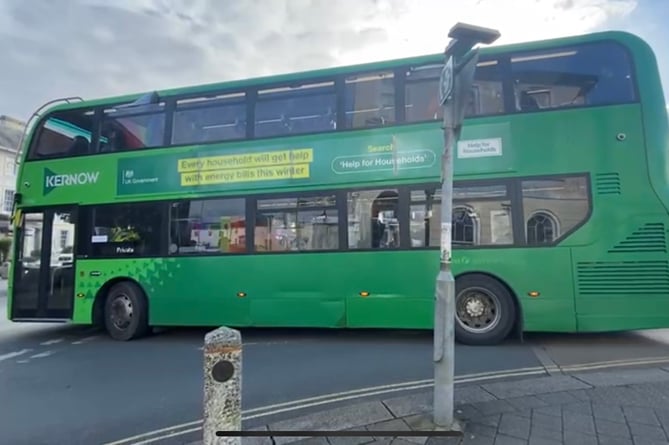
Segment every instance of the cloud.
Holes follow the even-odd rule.
[[[3,41],[0,86],[3,96],[0,112],[26,119],[36,107],[53,98],[73,95],[89,98],[288,72],[442,51],[447,42],[448,28],[458,20],[501,29],[502,35],[499,44],[585,32],[605,26],[609,21],[625,17],[638,7],[635,0],[339,0],[251,0],[237,1],[205,0],[71,0],[64,2],[49,0],[0,0],[0,37]]]

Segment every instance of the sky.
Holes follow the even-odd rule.
[[[664,83],[669,91],[669,31],[661,26],[669,22],[669,0],[237,0],[0,0],[0,113],[26,120],[34,110],[50,99],[68,96],[79,96],[88,99],[190,85],[328,67],[443,51],[448,41],[448,29],[458,21],[499,29],[502,36],[495,44],[508,43],[614,29],[632,32],[647,40],[653,46],[659,61]]]

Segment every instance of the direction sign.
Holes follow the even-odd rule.
[[[451,96],[453,88],[453,58],[454,57],[450,56],[444,66],[441,72],[440,79],[440,102],[443,106],[450,96]]]

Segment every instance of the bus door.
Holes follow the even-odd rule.
[[[75,206],[22,211],[17,229],[18,233],[14,254],[11,316],[12,320],[63,320],[70,319],[73,311],[74,295],[74,270],[77,211]]]

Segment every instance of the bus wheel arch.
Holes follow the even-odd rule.
[[[476,271],[468,271],[455,277],[455,338],[459,343],[471,345],[496,345],[507,339],[514,330],[517,334],[522,328],[523,315],[521,306],[517,296],[506,282],[499,277],[486,272]],[[463,304],[472,304],[471,294],[476,292],[477,298],[474,302],[474,308],[478,311],[488,310],[491,305],[497,305],[495,316],[492,327],[488,326],[481,328],[465,326],[466,322],[461,321],[458,314],[465,310]],[[486,305],[480,302],[481,296],[486,300]],[[461,300],[468,298],[467,303]]]
[[[105,283],[96,294],[93,306],[93,320],[94,324],[106,330],[113,339],[121,341],[127,341],[145,336],[150,331],[149,318],[149,305],[147,296],[145,291],[139,283],[129,277],[117,277]],[[124,326],[119,327],[120,320],[124,320]]]

